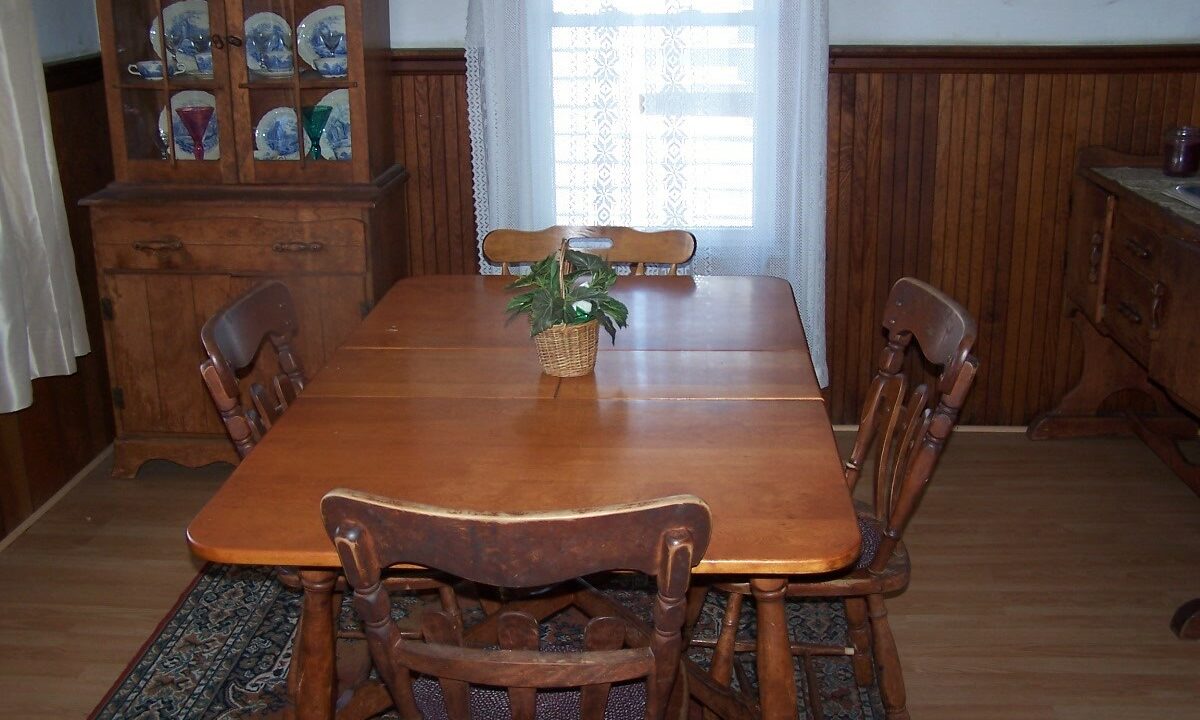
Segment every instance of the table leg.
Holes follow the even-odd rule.
[[[794,720],[797,715],[797,697],[789,638],[784,605],[784,594],[787,578],[752,579],[751,588],[756,602],[757,614],[757,669],[762,717],[766,720]]]
[[[304,594],[300,623],[296,661],[288,674],[298,673],[294,685],[290,676],[289,683],[294,689],[294,717],[298,720],[330,720],[334,717],[335,669],[336,657],[335,644],[336,640],[332,600],[337,574],[330,571],[307,570],[299,572]]]

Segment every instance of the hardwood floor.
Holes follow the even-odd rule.
[[[1135,439],[1079,440],[1032,444],[1019,434],[958,433],[947,450],[942,467],[907,537],[914,559],[912,588],[888,604],[900,649],[914,718],[962,720],[1014,717],[1055,720],[1195,717],[1200,703],[1200,643],[1177,641],[1167,627],[1176,605],[1200,594],[1200,501]],[[109,480],[103,468],[83,482],[0,556],[0,718],[85,718],[196,572],[183,541],[183,527],[228,471],[220,466],[191,471],[156,462],[133,480]]]

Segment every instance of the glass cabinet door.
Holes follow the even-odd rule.
[[[237,28],[242,42],[239,51],[230,54],[232,86],[236,89],[236,117],[240,175],[243,182],[272,183],[347,182],[353,179],[352,89],[357,89],[362,71],[361,49],[353,47],[359,34],[347,31],[347,6],[354,11],[353,2],[346,6],[324,0],[227,0],[229,34]]]
[[[115,158],[120,179],[195,182],[221,182],[236,179],[235,154],[232,150],[232,111],[225,81],[227,70],[223,43],[213,29],[224,27],[224,10],[219,0],[104,0],[101,4],[100,20],[106,39],[104,54],[107,77],[117,79],[107,94],[112,123]]]

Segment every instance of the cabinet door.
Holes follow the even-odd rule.
[[[262,281],[277,278],[290,288],[300,320],[296,344],[307,373],[313,374],[359,321],[366,298],[362,275],[318,275],[275,278],[255,276],[104,273],[103,292],[111,307],[106,324],[112,382],[118,402],[116,412],[121,433],[225,433],[197,370],[204,356],[199,337],[202,324],[227,302]],[[264,352],[265,360],[250,370],[242,385],[245,389],[254,381],[265,381],[277,371],[273,354]]]
[[[237,168],[225,46],[219,35],[225,25],[223,5],[202,0],[104,0],[98,4],[105,76],[110,86],[107,101],[117,179],[125,182],[158,181],[205,183],[236,182]],[[99,118],[80,118],[80,122],[100,122]]]
[[[1115,198],[1099,187],[1081,178],[1075,178],[1072,190],[1072,206],[1068,234],[1067,279],[1066,285],[1068,297],[1094,322],[1100,322],[1102,315],[1102,302],[1115,206]]]
[[[242,39],[229,53],[231,86],[234,90],[240,179],[248,183],[345,183],[357,180],[355,155],[366,156],[366,137],[360,126],[366,122],[355,106],[360,103],[364,83],[358,5],[353,2],[337,4],[322,0],[225,0],[228,34]]]
[[[1162,243],[1162,262],[1159,267],[1158,282],[1155,286],[1156,304],[1151,314],[1151,329],[1157,331],[1152,347],[1150,376],[1167,388],[1180,401],[1194,413],[1200,413],[1200,302],[1200,244],[1199,239],[1170,238]]]

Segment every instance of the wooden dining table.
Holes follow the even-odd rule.
[[[758,619],[758,669],[763,717],[795,719],[797,698],[782,593],[788,576],[835,571],[856,561],[861,537],[789,284],[769,277],[622,277],[612,293],[629,307],[629,324],[611,345],[605,337],[592,375],[558,380],[541,373],[524,318],[509,321],[504,312],[507,278],[482,276],[425,276],[399,281],[354,331],[250,455],[246,457],[187,528],[192,552],[209,562],[299,567],[305,596],[292,683],[296,718],[335,717],[333,588],[339,563],[319,516],[322,495],[339,486],[437,506],[516,513],[627,503],[683,493],[698,495],[711,506],[714,535],[695,576],[735,576],[752,581]]]

